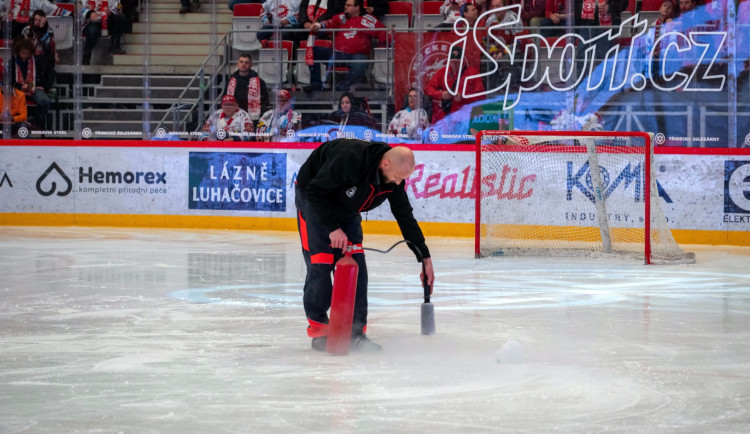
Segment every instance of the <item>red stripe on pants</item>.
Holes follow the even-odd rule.
[[[300,230],[300,231],[302,246],[305,251],[309,251],[308,237],[307,230],[307,226],[306,222],[302,216],[301,212],[299,212]]]
[[[309,325],[307,331],[308,337],[314,338],[315,337],[328,336],[329,325],[327,324],[321,323],[308,319]]]
[[[310,259],[311,260],[311,264],[333,264],[334,256],[333,254],[329,253],[318,253],[313,255],[312,255]]]

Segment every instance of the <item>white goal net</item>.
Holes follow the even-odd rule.
[[[661,207],[656,180],[652,171],[653,150],[651,136],[645,133],[623,132],[559,132],[482,131],[477,136],[477,175],[476,216],[475,247],[477,257],[508,255],[627,255],[641,257],[647,263],[694,263],[694,254],[684,252],[674,240]]]

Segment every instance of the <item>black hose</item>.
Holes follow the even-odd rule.
[[[390,247],[386,250],[381,250],[367,247],[363,247],[363,250],[386,254],[392,251],[397,245],[404,243],[408,244],[413,249],[422,265],[422,282],[424,294],[424,299],[425,303],[430,303],[430,288],[427,281],[426,268],[424,262],[422,253],[418,246],[408,240],[401,240]]]

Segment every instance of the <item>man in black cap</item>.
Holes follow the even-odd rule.
[[[375,208],[388,199],[393,214],[405,239],[411,242],[410,246],[419,260],[424,261],[426,281],[432,289],[434,273],[429,251],[419,225],[415,219],[405,189],[405,182],[415,170],[414,152],[405,147],[392,148],[384,143],[350,139],[338,139],[321,144],[300,168],[297,179],[295,203],[298,211],[298,224],[307,272],[304,287],[303,303],[308,321],[307,332],[314,350],[325,351],[328,332],[328,311],[331,305],[332,289],[331,275],[335,263],[349,244],[353,245],[353,258],[359,267],[353,319],[351,347],[353,351],[381,351],[381,347],[368,339],[365,334],[367,322],[367,271],[362,244],[363,237],[361,213]]]

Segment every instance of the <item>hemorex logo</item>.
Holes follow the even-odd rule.
[[[95,170],[92,166],[87,167],[79,167],[78,172],[78,182],[79,180],[78,192],[83,193],[109,193],[126,194],[131,193],[142,194],[167,193],[167,189],[160,185],[167,185],[166,172],[139,171],[107,171]],[[95,186],[87,186],[84,184],[95,184]]]
[[[725,161],[724,201],[724,213],[737,213],[750,214],[750,161]]]
[[[645,190],[645,174],[641,163],[634,164],[628,163],[613,180],[609,170],[603,166],[599,166],[604,192],[604,198],[605,200],[619,188],[632,195],[634,202],[640,202],[644,200]],[[595,203],[595,191],[588,162],[576,170],[572,161],[567,161],[566,194],[566,199],[571,202],[574,189],[578,189],[582,193],[593,203]],[[659,197],[663,198],[668,204],[673,202],[667,193],[658,182],[656,182]]]
[[[66,196],[72,191],[72,183],[70,179],[62,169],[58,166],[56,162],[53,162],[38,179],[36,183],[36,189],[39,194],[46,197],[51,195],[54,193],[61,197]],[[63,188],[58,188],[58,182],[62,182],[65,184],[59,186]]]

